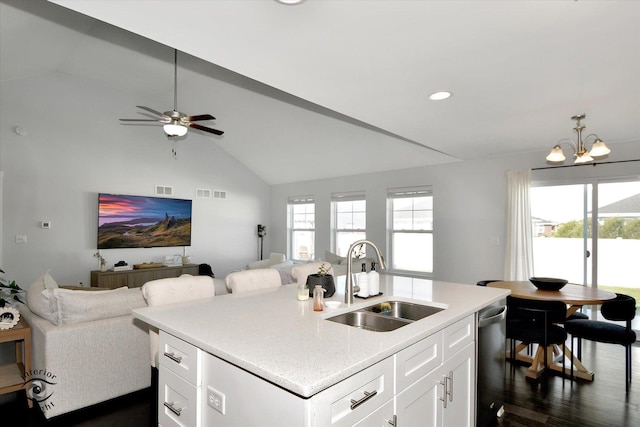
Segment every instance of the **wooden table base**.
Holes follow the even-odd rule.
[[[565,364],[564,370],[564,374],[571,379],[571,367],[570,363],[573,363],[573,376],[584,380],[593,381],[594,377],[593,372],[587,369],[572,353],[569,348],[565,346],[564,355],[559,345],[551,345],[546,348],[547,352],[548,369],[555,372],[563,373],[562,359],[565,358],[569,361]],[[516,346],[516,360],[531,364],[525,375],[529,378],[538,379],[542,374],[545,368],[544,363],[544,348],[538,344],[534,357],[521,353],[530,345],[527,343],[521,343]],[[512,359],[509,350],[506,356],[507,360]]]

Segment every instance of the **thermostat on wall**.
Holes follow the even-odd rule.
[[[49,221],[41,221],[40,226],[44,229],[50,229],[51,227],[51,222]]]

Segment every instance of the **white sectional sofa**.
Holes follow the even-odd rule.
[[[19,307],[21,314],[30,325],[32,332],[32,370],[26,378],[27,394],[41,409],[46,418],[50,418],[149,387],[151,383],[151,370],[149,362],[149,340],[148,327],[131,317],[131,309],[147,306],[139,288],[125,288],[95,291],[60,289],[48,274],[40,278],[28,289],[27,305]]]

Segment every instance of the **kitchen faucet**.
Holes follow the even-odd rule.
[[[345,304],[349,305],[353,304],[354,298],[354,289],[352,273],[352,255],[356,247],[362,245],[367,244],[371,246],[375,251],[377,255],[378,259],[378,264],[380,269],[385,269],[386,267],[384,260],[378,247],[372,242],[366,239],[362,239],[354,242],[350,246],[346,256],[347,262],[347,269],[345,287]]]

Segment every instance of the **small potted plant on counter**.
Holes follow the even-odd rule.
[[[335,292],[335,284],[333,276],[330,274],[328,274],[328,268],[327,266],[328,264],[330,269],[330,264],[323,263],[319,266],[318,273],[310,274],[307,278],[307,285],[309,289],[310,296],[312,296],[315,285],[321,285],[325,291],[324,296],[329,297],[333,296]]]

